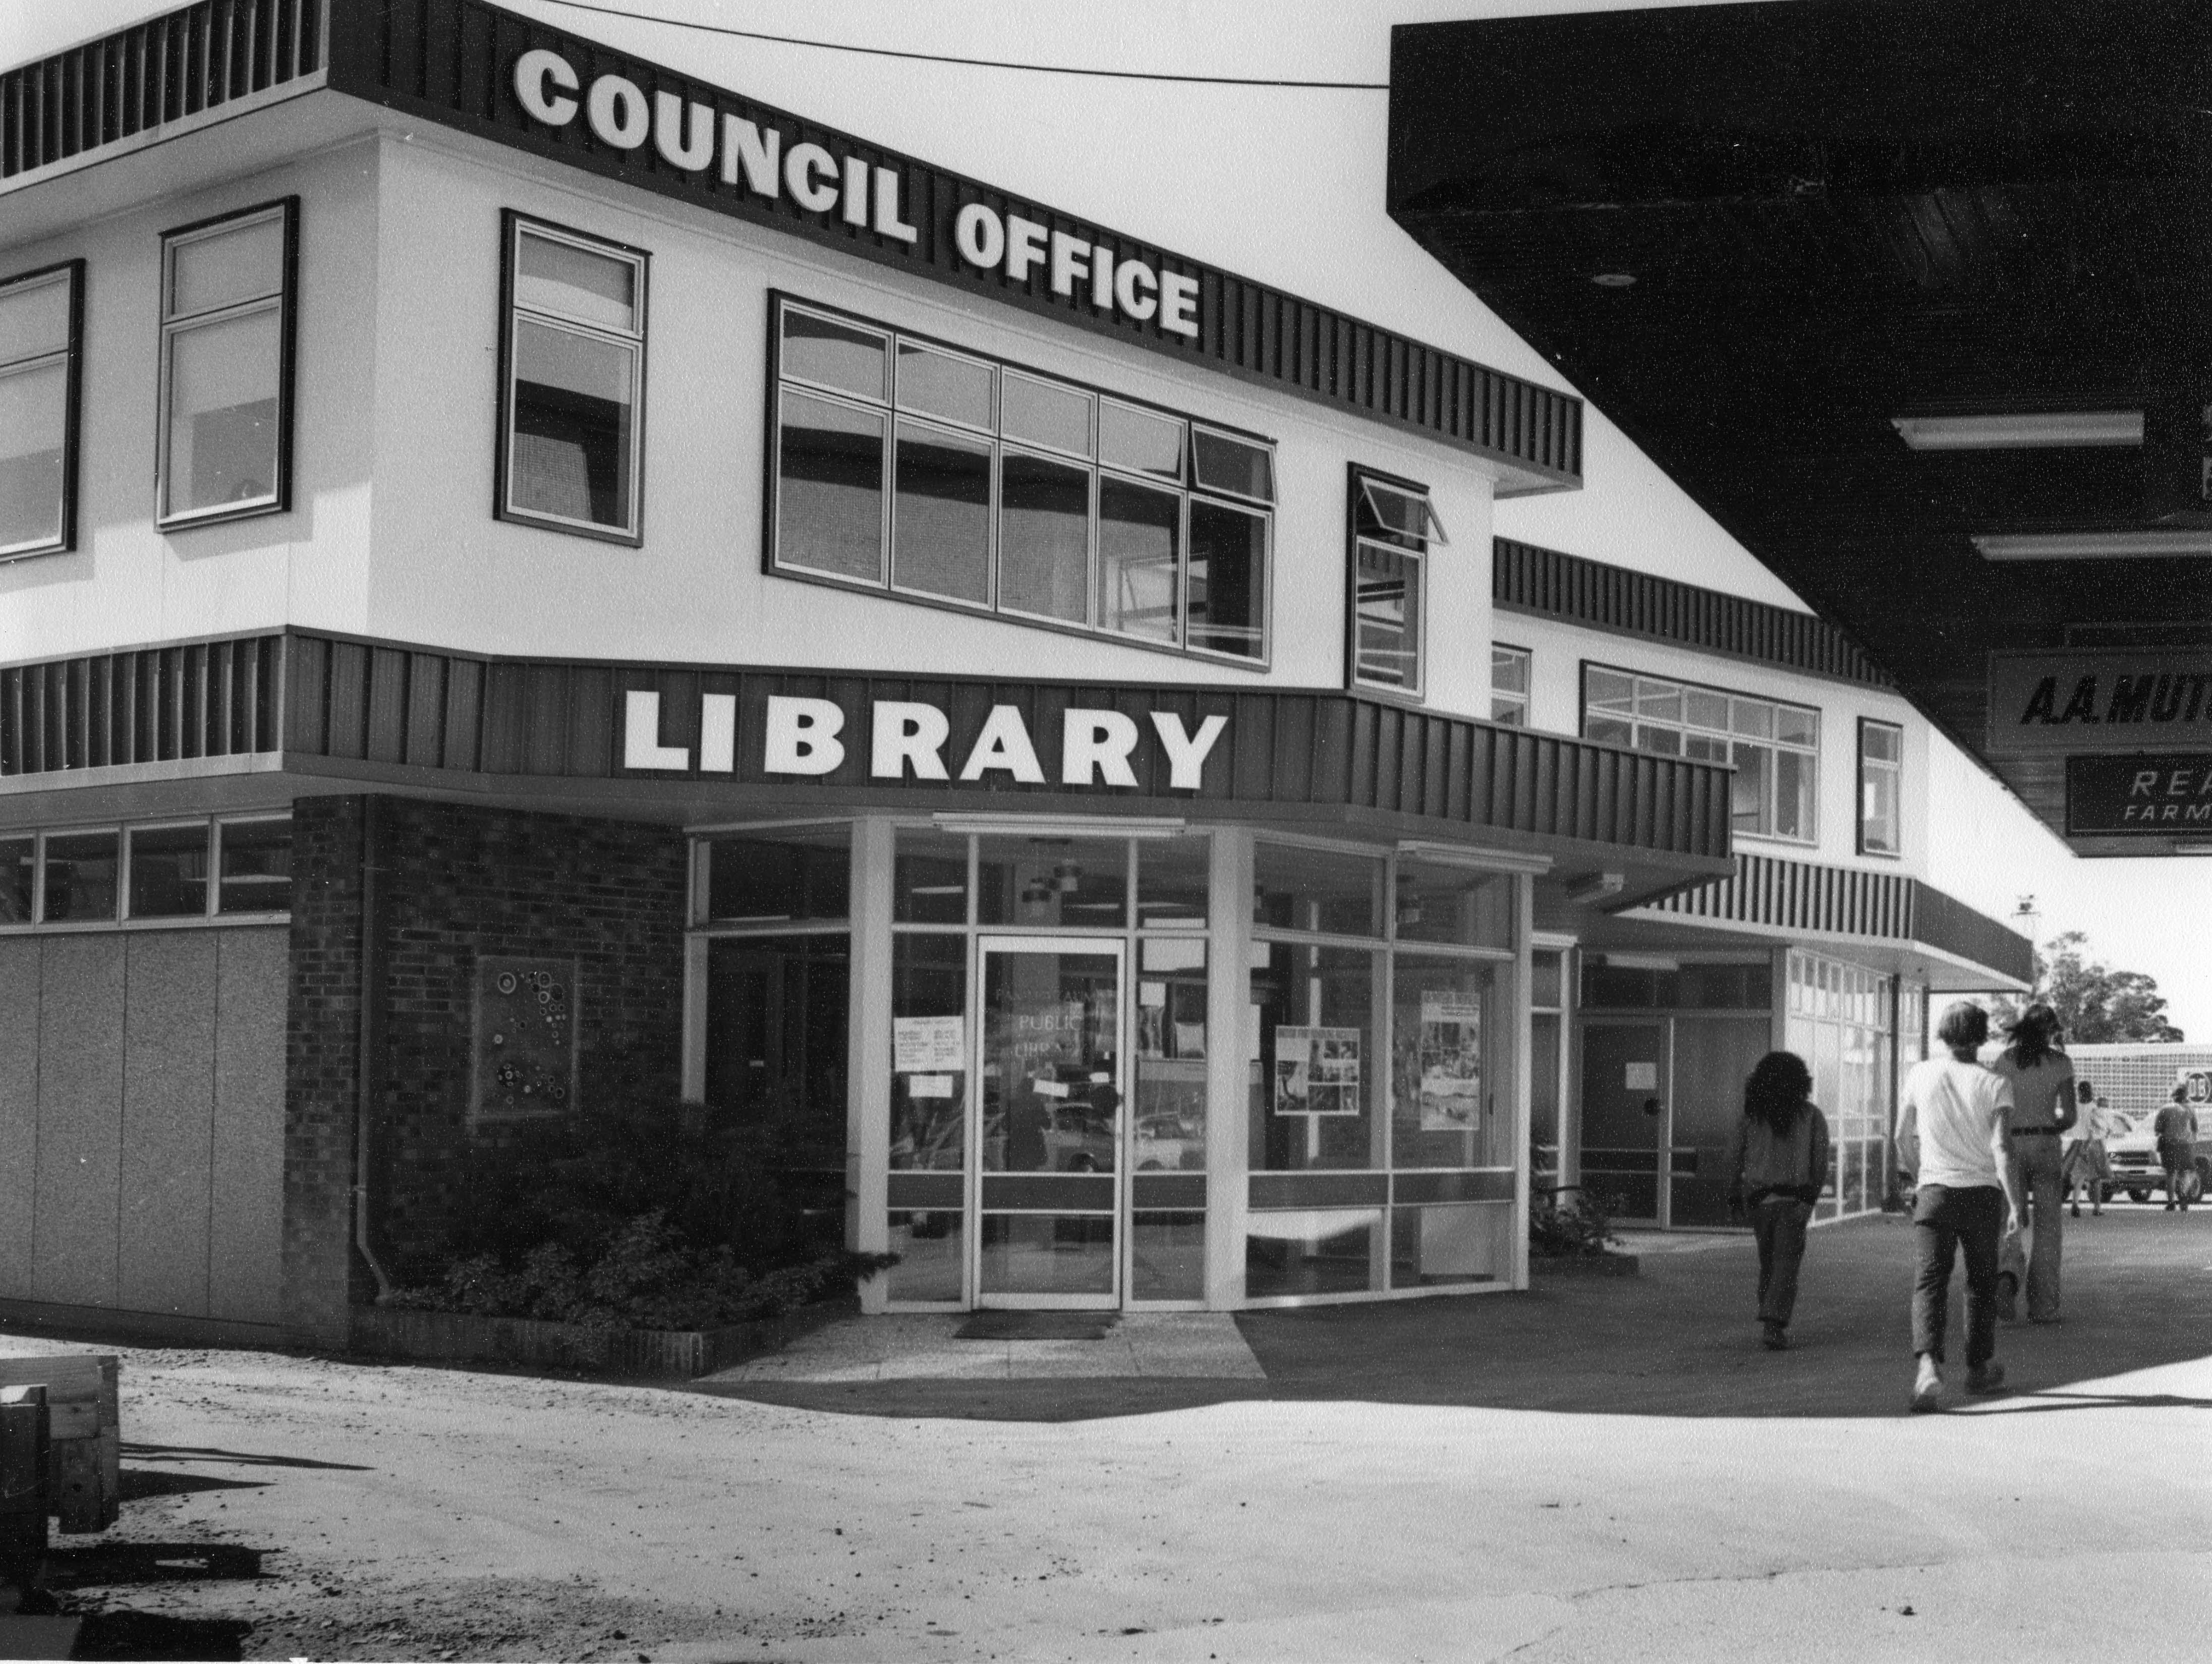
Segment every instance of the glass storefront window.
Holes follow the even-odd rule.
[[[849,827],[842,823],[830,826],[781,828],[718,835],[708,840],[708,920],[724,922],[776,923],[844,919],[849,912]]]
[[[1251,1170],[1365,1169],[1386,1165],[1382,1125],[1374,1110],[1379,1062],[1374,1046],[1383,962],[1378,950],[1274,943],[1267,945],[1267,963],[1251,973],[1251,1004],[1257,1008],[1260,1054],[1251,1071],[1249,1158]]]
[[[1510,875],[1401,859],[1398,865],[1395,899],[1397,939],[1454,945],[1509,949],[1513,945],[1516,880]]]
[[[777,1160],[793,1169],[836,1174],[842,1187],[846,1140],[848,1019],[850,976],[848,938],[842,932],[805,935],[738,936],[713,938],[708,954],[706,1090],[708,1102],[743,1122],[770,1129]]]
[[[963,1216],[958,1210],[893,1211],[889,1214],[888,1251],[899,1255],[899,1262],[887,1272],[889,1299],[895,1303],[951,1304],[962,1300],[964,1253]]]
[[[987,835],[978,839],[978,921],[983,925],[1046,927],[1119,929],[1126,924],[1127,844],[1122,840]]]
[[[1133,1216],[1131,1231],[1131,1297],[1137,1301],[1197,1302],[1204,1299],[1205,1212],[1136,1212]]]
[[[889,1167],[893,1170],[960,1170],[963,1165],[969,1039],[966,1018],[967,946],[959,936],[902,933],[894,940],[892,986],[893,1053]]]
[[[1398,1169],[1511,1166],[1511,1107],[1500,1102],[1493,1054],[1501,1042],[1498,967],[1487,962],[1399,953],[1393,981],[1392,1165]]]
[[[1137,982],[1133,1165],[1138,1170],[1200,1171],[1206,1167],[1207,1022],[1206,944],[1201,939],[1170,938],[1141,941]]]
[[[1391,1288],[1397,1289],[1499,1281],[1510,1277],[1512,1212],[1509,1204],[1474,1204],[1395,1207],[1391,1210]]]
[[[1201,834],[1139,841],[1138,847],[1137,923],[1145,929],[1204,929],[1208,920],[1211,840]]]
[[[1381,905],[1384,863],[1379,859],[1344,852],[1262,841],[1256,845],[1254,923],[1265,927],[1334,934],[1379,937],[1383,933]]]
[[[948,834],[932,829],[901,828],[896,833],[893,915],[897,923],[964,924],[968,916],[969,840],[965,834]]]
[[[1373,1208],[1342,1210],[1297,1210],[1255,1212],[1248,1216],[1246,1239],[1246,1294],[1250,1299],[1380,1291],[1374,1250],[1384,1210]]]

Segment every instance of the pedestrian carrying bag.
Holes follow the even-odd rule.
[[[2006,1233],[2001,1240],[1997,1286],[1997,1309],[2002,1317],[2009,1321],[2015,1316],[2017,1298],[2027,1280],[2027,1261],[2021,1231],[2014,1230]]]

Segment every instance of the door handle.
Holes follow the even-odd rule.
[[[1660,1098],[1654,1096],[1644,1099],[1643,1106],[1643,1113],[1648,1117],[1656,1118],[1662,1112],[1662,1103]]]

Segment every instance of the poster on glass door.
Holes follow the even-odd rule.
[[[1279,1115],[1358,1115],[1359,1112],[1362,1032],[1359,1029],[1282,1025],[1275,1029],[1274,1112]]]
[[[1479,1000],[1452,992],[1423,991],[1416,1060],[1419,1094],[1420,1128],[1425,1132],[1472,1132],[1479,1126],[1482,1059],[1481,1012]]]

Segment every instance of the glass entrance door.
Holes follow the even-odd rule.
[[[1668,1149],[1667,1096],[1670,1072],[1668,1021],[1617,1021],[1590,1018],[1583,1029],[1582,1090],[1583,1125],[1581,1178],[1585,1190],[1609,1196],[1616,1218],[1665,1225],[1668,1188],[1660,1183],[1662,1154]]]
[[[981,1021],[978,1026],[979,1205],[975,1289],[980,1306],[1112,1308],[1121,1299],[1118,1242],[1124,1126],[1123,944],[1117,939],[985,936],[980,941]]]

